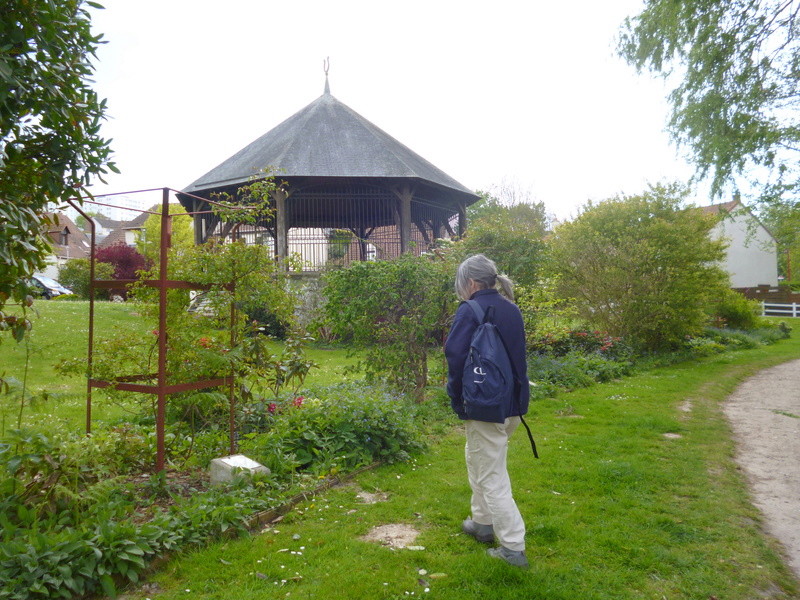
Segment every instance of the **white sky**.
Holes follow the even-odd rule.
[[[621,193],[639,193],[649,182],[687,180],[692,171],[677,155],[664,130],[668,111],[661,82],[638,74],[614,54],[614,38],[623,19],[639,11],[641,0],[575,0],[568,2],[533,0],[411,0],[397,1],[239,0],[100,0],[107,8],[94,14],[94,28],[109,42],[99,49],[95,89],[108,100],[108,117],[102,133],[111,138],[121,175],[110,174],[107,186],[95,186],[95,194],[155,187],[183,188],[322,94],[324,85],[323,60],[329,56],[331,94],[469,188],[487,190],[506,180],[542,202],[559,218],[567,218],[589,199],[599,200]]]

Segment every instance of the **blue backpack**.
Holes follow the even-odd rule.
[[[493,321],[494,307],[490,307],[485,313],[477,301],[467,300],[467,304],[472,308],[478,320],[479,324],[472,336],[469,351],[462,375],[462,396],[467,417],[472,420],[497,423],[503,423],[512,413],[514,401],[519,403],[517,380],[513,365],[499,331]],[[520,413],[520,419],[527,432],[534,456],[539,458],[536,446],[530,429]]]
[[[499,332],[492,318],[493,306],[485,314],[478,302],[469,299],[468,303],[478,319],[479,325],[472,336],[468,355],[464,367],[462,379],[462,396],[466,413],[469,419],[487,422],[502,423],[511,415],[515,391],[515,380],[511,362]]]

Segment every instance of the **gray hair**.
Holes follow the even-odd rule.
[[[469,279],[473,280],[483,289],[493,289],[499,283],[501,292],[508,298],[513,301],[514,297],[513,288],[513,282],[506,276],[498,273],[495,262],[480,253],[469,257],[460,264],[457,271],[455,282],[455,291],[461,299],[468,300],[470,296],[469,291]]]

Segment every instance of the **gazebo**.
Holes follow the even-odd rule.
[[[316,269],[333,260],[345,263],[349,261],[388,258],[410,251],[420,253],[431,247],[437,238],[454,237],[462,233],[466,227],[465,207],[479,199],[477,195],[332,96],[326,76],[323,95],[186,187],[177,197],[189,212],[208,211],[205,199],[213,199],[222,192],[236,197],[240,188],[268,169],[274,169],[275,180],[286,183],[271,196],[275,216],[247,229],[239,229],[235,234],[252,242],[270,244],[279,258],[297,253],[309,268]],[[195,239],[198,244],[231,233],[216,215],[206,212],[195,216]]]

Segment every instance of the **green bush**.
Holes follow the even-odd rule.
[[[525,326],[527,347],[529,351],[540,352],[545,350],[544,346],[567,336],[575,320],[577,312],[573,302],[559,296],[556,292],[559,277],[554,275],[550,277],[541,279],[537,284],[528,286],[517,285],[515,289],[515,300],[522,313]]]
[[[618,361],[609,359],[598,354],[584,354],[575,350],[561,357],[550,354],[533,354],[528,357],[528,376],[531,381],[552,384],[557,389],[572,389],[591,386],[594,382],[604,382],[631,374],[633,367],[632,363],[628,361]]]
[[[415,416],[428,408],[414,404],[380,386],[360,384],[343,384],[326,388],[281,404],[273,403],[266,406],[271,418],[265,433],[248,433],[242,443],[242,451],[267,466],[279,477],[298,471],[309,471],[320,475],[335,470],[350,469],[377,461],[391,462],[407,458],[409,454],[422,448],[421,428]]]
[[[781,322],[778,326],[772,327],[768,326],[750,330],[742,330],[722,328],[707,328],[704,334],[704,336],[730,349],[749,349],[757,347],[760,345],[770,345],[782,339],[788,339],[791,329]]]
[[[430,349],[440,344],[447,321],[455,311],[455,295],[452,289],[453,266],[437,257],[404,254],[396,259],[372,262],[357,262],[346,268],[329,272],[325,277],[324,295],[327,301],[324,308],[325,320],[319,327],[325,327],[340,340],[353,343],[353,354],[363,358],[357,368],[364,371],[369,381],[383,379],[404,391],[413,391],[420,401],[428,382],[428,358]]]
[[[722,297],[712,304],[711,318],[713,322],[720,326],[736,329],[749,330],[757,328],[760,324],[760,305],[758,301],[748,299],[740,293],[730,289],[725,289]]]
[[[90,259],[72,259],[59,266],[58,271],[58,279],[61,284],[73,291],[73,293],[81,299],[89,299],[90,269]],[[114,266],[108,263],[100,262],[95,262],[95,279],[100,280],[108,280],[113,279],[114,271]],[[95,289],[95,299],[107,300],[109,297],[109,289]]]
[[[692,357],[703,357],[710,356],[724,352],[726,350],[726,346],[712,339],[703,337],[696,338],[691,338],[686,341],[686,347]]]
[[[545,256],[543,239],[547,228],[547,214],[543,202],[520,202],[512,200],[504,202],[486,193],[481,193],[482,200],[468,208],[469,226],[463,238],[457,245],[457,252],[464,257],[474,254],[482,253],[495,261],[501,273],[507,274],[517,284],[536,287]]]
[[[687,335],[700,335],[708,319],[707,306],[727,284],[727,275],[718,265],[724,254],[725,241],[714,241],[709,235],[717,221],[698,209],[682,206],[688,192],[685,187],[657,185],[637,196],[613,198],[597,204],[587,204],[577,218],[556,227],[549,243],[552,269],[559,274],[558,286],[562,297],[576,299],[580,317],[594,328],[622,338],[639,349],[664,351],[681,346]]]

